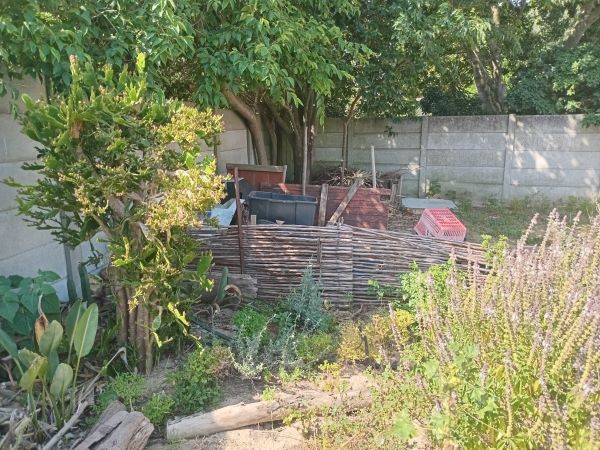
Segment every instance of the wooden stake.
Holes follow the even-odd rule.
[[[372,174],[372,178],[373,188],[377,188],[376,169],[375,155],[375,151],[374,146],[371,146],[371,156]]]
[[[239,173],[237,165],[234,169],[234,182],[235,188],[236,208],[238,231],[239,254],[240,262],[240,269],[241,273],[244,273],[244,265],[243,242],[243,235],[242,220],[243,222],[241,207],[240,195],[239,178]]]
[[[355,194],[362,183],[362,178],[353,183],[348,192],[334,213],[329,220],[327,224],[335,224],[339,219],[352,199]]]
[[[326,215],[328,196],[328,184],[322,184],[321,191],[318,224],[320,226],[324,226],[326,219]]]

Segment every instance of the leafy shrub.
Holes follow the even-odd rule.
[[[325,359],[335,351],[334,337],[331,333],[321,332],[313,334],[304,333],[299,335],[296,347],[296,353],[298,358],[304,363],[311,366]]]
[[[341,360],[353,362],[362,361],[369,359],[373,359],[379,362],[389,362],[392,351],[400,351],[409,341],[411,334],[410,330],[415,321],[413,314],[405,310],[395,310],[391,309],[389,313],[374,314],[368,323],[346,323],[341,326],[341,335],[338,350],[338,356]]]
[[[324,309],[324,304],[321,293],[321,288],[314,278],[311,265],[304,270],[300,286],[292,291],[283,302],[283,308],[293,314],[299,325],[303,331],[310,332],[318,330],[322,331],[327,330],[333,325],[333,321],[331,317]]]
[[[320,288],[312,276],[312,271],[309,266],[304,272],[300,287],[292,291],[282,303],[280,310],[269,319],[257,312],[249,309],[242,310],[234,319],[238,328],[233,345],[235,357],[234,366],[243,377],[256,378],[266,371],[275,373],[280,369],[288,370],[303,369],[317,362],[321,357],[318,353],[327,347],[325,330],[332,330],[333,322],[331,317],[324,309]],[[312,334],[319,337],[311,338]]]
[[[173,398],[176,410],[180,413],[187,414],[196,412],[205,406],[215,402],[220,395],[219,379],[225,375],[231,366],[232,356],[229,348],[221,346],[215,346],[211,348],[198,348],[188,356],[182,368],[175,372],[172,377],[174,388]]]
[[[445,264],[431,266],[427,272],[421,272],[415,262],[412,264],[411,271],[401,276],[400,281],[400,307],[407,307],[410,311],[415,311],[415,305],[420,303],[426,299],[429,293],[430,285],[438,298],[448,298],[448,292],[446,284],[447,276],[453,265],[451,261]]]
[[[121,400],[133,410],[133,404],[144,394],[145,384],[145,380],[142,375],[124,372],[116,375],[111,381],[108,386],[107,391],[112,392]]]
[[[152,347],[184,336],[189,325],[185,315],[197,297],[188,292],[188,286],[199,286],[201,292],[210,285],[205,275],[210,265],[210,256],[203,256],[196,272],[186,271],[187,266],[197,255],[197,243],[185,232],[189,227],[201,225],[198,212],[207,211],[218,203],[224,193],[221,177],[216,175],[215,161],[209,157],[199,162],[201,151],[200,138],[210,145],[222,129],[222,118],[209,111],[201,112],[180,102],[167,100],[163,93],[148,89],[144,54],[138,54],[134,71],[124,70],[117,74],[110,65],[97,72],[91,62],[82,67],[75,56],[71,58],[71,82],[68,92],[47,102],[23,97],[26,111],[23,117],[23,132],[39,143],[36,163],[23,166],[40,175],[33,185],[22,185],[10,179],[7,184],[18,188],[19,211],[28,217],[31,225],[51,231],[55,238],[74,247],[102,231],[110,249],[111,269],[108,273],[115,292],[120,343],[136,348],[140,369],[148,371],[152,363]],[[148,325],[140,328],[127,318],[132,314]],[[58,212],[64,212],[65,221],[59,219]],[[130,324],[138,329],[128,329]]]
[[[514,250],[495,261],[484,283],[461,283],[454,267],[448,274],[446,286],[449,296],[441,296],[435,290],[418,305],[422,344],[431,356],[420,365],[424,397],[434,399],[430,422],[432,442],[453,442],[464,447],[540,447],[547,448],[596,446],[600,444],[600,435],[594,433],[600,397],[600,372],[596,369],[600,360],[600,315],[599,311],[600,273],[600,216],[595,217],[588,228],[569,227],[552,212],[542,243],[536,247],[526,247],[527,232]]]
[[[162,393],[155,393],[145,404],[142,409],[143,414],[155,425],[162,425],[169,416],[175,404],[175,400],[169,395]]]
[[[60,428],[73,414],[77,405],[77,383],[82,359],[89,355],[94,345],[98,323],[98,307],[95,303],[88,307],[79,301],[70,308],[65,328],[56,320],[49,322],[43,311],[34,323],[33,338],[33,349],[25,348],[18,349],[17,345],[9,335],[0,328],[0,345],[9,355],[15,366],[20,388],[26,393],[28,413],[31,417],[36,433],[42,428],[40,421],[47,422],[47,426]],[[91,393],[87,391],[80,396],[84,398]]]
[[[33,344],[32,338],[35,322],[39,315],[39,307],[49,320],[60,320],[60,302],[52,283],[61,278],[54,272],[40,270],[37,277],[24,277],[13,275],[7,277],[0,275],[0,325],[4,331],[14,338],[26,339],[22,344],[32,348]]]
[[[232,323],[237,329],[238,334],[245,338],[259,334],[262,334],[264,341],[268,338],[267,333],[264,332],[267,326],[269,319],[263,314],[250,307],[245,307],[235,312],[232,318]]]

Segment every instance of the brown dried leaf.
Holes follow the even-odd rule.
[[[40,315],[36,321],[35,324],[35,334],[36,340],[39,346],[39,344],[41,339],[47,328],[49,323],[47,318],[44,313],[40,311]]]

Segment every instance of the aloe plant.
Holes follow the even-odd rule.
[[[96,304],[89,305],[85,302],[77,301],[70,309],[66,323],[66,329],[56,320],[49,322],[41,310],[35,325],[35,351],[24,348],[17,350],[17,345],[8,334],[0,329],[0,346],[4,348],[14,360],[19,376],[19,386],[26,393],[28,405],[34,425],[38,423],[38,417],[36,411],[40,412],[42,419],[59,427],[74,413],[77,401],[75,393],[81,360],[91,352],[97,331],[98,321],[98,308]],[[60,361],[59,349],[67,349],[66,361]]]

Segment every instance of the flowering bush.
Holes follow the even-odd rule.
[[[463,281],[455,269],[451,270],[446,281],[449,296],[439,296],[430,282],[429,293],[417,308],[423,348],[428,357],[423,359],[415,374],[417,383],[431,401],[431,413],[427,420],[431,439],[438,444],[448,444],[468,448],[496,447],[595,448],[600,444],[600,265],[600,217],[596,217],[586,230],[568,225],[553,211],[541,245],[526,247],[527,232],[512,251],[497,256],[483,282],[477,282],[482,276],[475,267],[469,275],[470,282]]]
[[[323,448],[346,448],[349,441],[355,449],[416,447],[421,448],[561,448],[600,449],[600,215],[593,218],[589,226],[568,225],[553,211],[541,244],[529,247],[524,244],[535,222],[512,250],[501,242],[493,248],[485,275],[477,266],[463,274],[451,263],[419,275],[410,273],[403,287],[404,300],[415,307],[418,330],[412,344],[396,346],[400,361],[396,371],[389,368],[375,376],[374,402],[370,407],[349,418],[332,409],[319,425],[316,437]],[[360,338],[351,341],[360,344]]]

